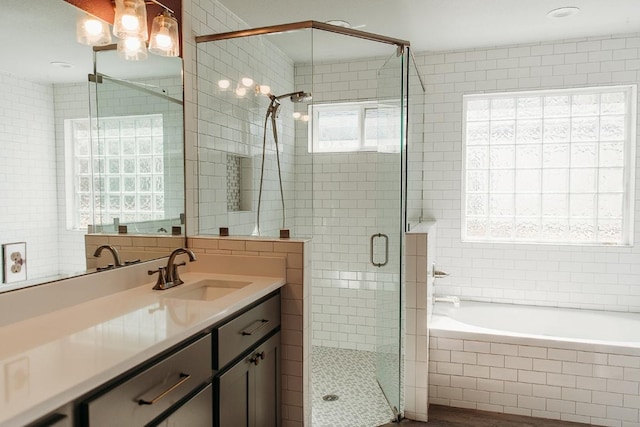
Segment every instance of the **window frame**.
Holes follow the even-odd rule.
[[[97,128],[104,129],[106,122],[147,119],[152,121],[160,119],[162,123],[163,140],[165,131],[163,114],[155,113],[102,117],[96,120],[102,123],[97,124],[95,118],[76,118],[64,120],[65,149],[66,201],[67,210],[66,219],[67,230],[82,231],[89,229],[81,224],[80,194],[79,181],[81,173],[77,168],[77,150],[74,127],[78,123],[84,123],[90,131],[88,139],[89,148],[88,161],[88,172],[82,176],[88,177],[89,183],[88,195],[90,200],[90,206],[88,212],[93,225],[110,225],[108,224],[95,224],[98,215],[109,214],[106,210],[98,212],[95,207],[95,197],[99,194],[106,198],[114,194],[109,188],[108,178],[116,175],[120,178],[118,195],[121,197],[134,195],[135,199],[136,209],[129,212],[124,212],[124,200],[120,200],[120,214],[130,213],[136,216],[135,222],[155,221],[158,215],[164,217],[165,209],[161,210],[155,209],[155,197],[159,195],[166,196],[163,182],[161,191],[155,190],[155,177],[159,175],[164,176],[165,159],[164,142],[162,146],[162,153],[155,153],[154,148],[153,136],[150,136],[151,151],[148,155],[140,154],[137,149],[137,142],[135,152],[130,155],[121,152],[116,156],[106,153],[106,136]],[[120,162],[118,175],[107,173],[107,159],[118,158]],[[142,173],[138,170],[140,157],[151,157],[150,173]],[[147,212],[139,209],[139,203],[140,195],[149,195],[151,199],[151,210]],[[150,176],[150,191],[142,193],[138,190],[139,182],[139,177]],[[135,173],[125,174],[122,163],[124,159],[135,159]],[[128,193],[124,188],[124,177],[134,178],[136,188],[134,192]],[[161,157],[163,161],[163,170],[161,174],[154,171],[156,157]],[[104,190],[99,192],[95,187],[96,179],[102,179]],[[95,160],[103,162],[104,170],[100,171],[95,170]],[[99,154],[93,152],[96,139],[103,149]],[[140,215],[150,215],[154,218],[141,220]],[[119,219],[123,223],[131,222],[123,219]],[[139,136],[132,137],[137,140]]]
[[[345,153],[374,152],[378,151],[378,144],[376,139],[376,146],[365,146],[366,137],[365,133],[366,127],[366,111],[371,109],[378,110],[380,103],[377,101],[354,101],[352,102],[326,103],[318,103],[309,105],[308,109],[308,113],[311,118],[309,126],[308,148],[308,152],[318,154]],[[319,123],[320,125],[319,114],[324,111],[354,111],[358,113],[358,149],[346,149],[342,150],[330,149],[323,149],[318,139],[320,134]]]
[[[603,246],[630,247],[634,245],[635,187],[637,101],[637,84],[622,84],[616,85],[519,91],[464,94],[462,101],[461,193],[461,210],[460,221],[462,242],[477,243],[490,243],[560,245]],[[597,222],[600,217],[596,213],[592,218],[596,225],[596,235],[593,242],[571,240],[561,241],[547,240],[540,237],[528,239],[515,236],[515,226],[510,238],[491,237],[489,228],[486,234],[480,237],[469,236],[467,232],[467,194],[467,181],[467,150],[469,145],[467,141],[468,111],[467,107],[470,100],[486,100],[490,102],[495,99],[506,98],[516,99],[531,97],[538,97],[542,99],[544,109],[544,97],[550,95],[565,96],[611,93],[626,92],[625,121],[625,134],[623,151],[622,220],[621,240],[617,242],[600,241],[597,234]],[[542,132],[539,144],[542,150],[544,138],[544,122],[545,116],[543,112],[540,118],[542,122]],[[491,215],[490,206],[487,205],[488,228],[492,218],[497,218]],[[516,132],[512,146],[517,147],[518,141]],[[539,195],[551,194],[541,187]],[[567,143],[571,152],[571,145],[575,143],[570,137]],[[540,212],[538,217],[541,225],[545,216]],[[514,156],[513,171],[519,170]],[[566,168],[569,172],[577,169],[569,164]],[[514,222],[518,216],[515,211],[510,217]],[[578,194],[568,189],[566,194],[569,198],[571,194]],[[487,196],[491,197],[491,188],[487,186]],[[602,193],[596,186],[594,196]],[[489,162],[486,168],[481,170],[492,171]],[[570,112],[568,118],[580,117]],[[540,171],[544,170],[541,157]],[[602,116],[599,110],[597,116],[599,120]],[[514,188],[513,195],[520,194]],[[602,143],[599,136],[596,144]],[[595,169],[600,170],[601,166],[596,165]],[[569,211],[567,218],[572,219]],[[491,146],[490,140],[486,145]],[[490,125],[493,119],[489,118]],[[487,162],[491,161],[489,156]]]

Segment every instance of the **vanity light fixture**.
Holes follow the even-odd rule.
[[[168,57],[177,57],[180,53],[180,45],[178,29],[178,23],[173,11],[157,0],[113,0],[115,4],[115,14],[113,26],[113,35],[118,38],[117,49],[119,56],[127,60],[142,60],[148,57],[148,51],[156,55]],[[106,45],[111,43],[111,37],[106,23],[88,15],[77,21],[77,42],[94,46]],[[150,38],[147,25],[147,3],[154,3],[165,9],[153,19]]]
[[[176,19],[169,10],[165,8],[163,12],[155,17],[153,21],[149,45],[149,51],[156,55],[170,57],[175,57],[179,56],[179,47],[178,24]]]
[[[220,89],[226,90],[227,89],[230,87],[231,83],[229,80],[225,79],[222,79],[218,81],[218,85]]]
[[[146,5],[144,0],[115,0],[115,15],[113,29],[113,35],[122,40],[128,37],[137,37],[142,40],[146,41],[148,37],[147,20]]]
[[[79,43],[94,46],[102,46],[110,44],[112,40],[110,31],[107,23],[89,14],[84,14],[77,20],[76,27],[76,38]]]

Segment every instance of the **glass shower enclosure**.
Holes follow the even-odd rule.
[[[418,142],[424,92],[415,67],[408,42],[314,21],[303,22],[197,37],[199,234],[218,234],[222,229],[234,235],[310,237],[312,243],[311,300],[312,359],[317,348],[331,348],[360,352],[371,359],[375,372],[371,372],[389,405],[387,419],[360,421],[364,424],[378,422],[383,423],[403,415],[403,342],[404,330],[403,259],[404,237],[407,221],[421,218],[421,172],[408,172],[409,166],[421,167],[421,146]],[[316,400],[314,395],[313,424],[324,425],[316,415]]]

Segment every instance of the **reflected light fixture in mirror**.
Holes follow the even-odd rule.
[[[144,40],[137,36],[128,36],[118,40],[117,47],[118,55],[122,58],[126,60],[143,60],[148,57],[146,45]]]
[[[77,20],[76,31],[76,38],[79,43],[92,46],[102,46],[110,44],[112,40],[108,24],[105,22],[89,14],[84,14]]]

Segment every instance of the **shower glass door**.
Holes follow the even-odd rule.
[[[378,72],[378,102],[376,108],[368,112],[370,126],[365,132],[375,136],[377,142],[376,171],[376,233],[371,236],[371,261],[377,275],[376,306],[376,375],[382,390],[396,416],[402,411],[403,363],[402,353],[402,288],[401,283],[404,211],[403,178],[404,121],[403,72],[404,54],[399,52],[390,57]]]

